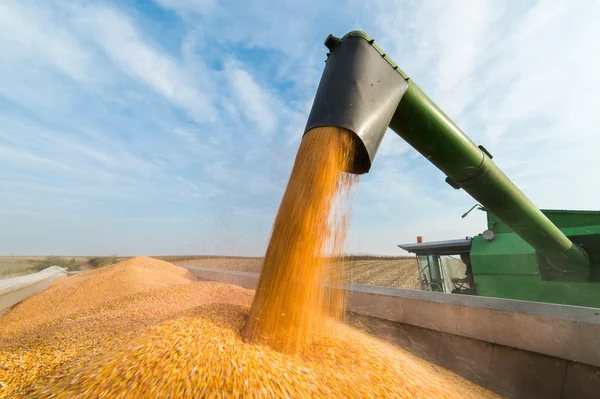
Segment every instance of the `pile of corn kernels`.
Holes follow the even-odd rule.
[[[57,281],[46,291],[19,304],[0,319],[0,397],[162,398],[193,397],[274,397],[481,398],[497,397],[449,372],[415,357],[407,352],[341,323],[332,322],[322,331],[315,331],[314,338],[296,355],[285,355],[266,346],[246,343],[240,338],[254,291],[219,283],[198,281],[188,272],[168,263],[148,258],[135,258],[125,262]]]

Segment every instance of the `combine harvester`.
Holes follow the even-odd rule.
[[[476,237],[458,240],[400,245],[403,249],[417,254],[423,291],[347,284],[349,318],[359,320],[374,334],[398,343],[417,354],[452,370],[462,376],[510,398],[577,399],[600,397],[600,227],[600,212],[582,211],[540,211],[504,174],[494,163],[489,150],[473,143],[363,31],[353,31],[340,38],[329,35],[324,43],[328,49],[326,65],[307,123],[305,134],[314,128],[330,126],[344,128],[355,134],[356,160],[348,172],[360,174],[369,172],[384,134],[389,127],[445,174],[447,183],[456,189],[465,189],[488,214],[488,228]],[[258,278],[256,274],[189,267],[198,277],[255,288]]]
[[[364,173],[369,171],[388,126],[446,175],[446,182],[455,189],[463,189],[479,202],[488,215],[488,229],[473,239],[401,245],[403,249],[417,254],[423,287],[433,291],[449,292],[449,283],[444,284],[444,275],[452,275],[457,263],[463,265],[463,279],[454,278],[455,282],[464,286],[452,289],[485,296],[595,307],[600,307],[600,211],[540,211],[508,178],[495,164],[489,150],[472,142],[364,32],[354,30],[340,39],[330,35],[325,43],[331,52],[307,123],[306,132],[315,127],[335,126],[344,128],[356,133],[356,161],[350,173]],[[463,262],[445,262],[452,254],[461,257]]]

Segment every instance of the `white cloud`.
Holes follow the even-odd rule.
[[[395,132],[390,129],[388,129],[385,134],[376,155],[376,160],[383,157],[399,157],[403,156],[407,153],[410,148],[410,146],[398,136]]]
[[[242,114],[258,128],[258,133],[264,137],[272,134],[277,124],[277,120],[275,112],[275,108],[277,101],[263,88],[257,83],[247,70],[238,62],[230,60],[226,65],[224,72],[229,83],[229,90],[234,94],[236,99],[237,111]]]
[[[0,158],[4,165],[16,167],[33,167],[37,166],[43,168],[59,168],[65,170],[73,170],[70,166],[56,161],[52,159],[50,159],[23,151],[0,145]]]
[[[174,133],[180,136],[184,139],[189,143],[192,144],[196,142],[196,138],[195,134],[188,130],[183,128],[177,128],[172,130]]]
[[[69,26],[62,26],[53,22],[57,14],[43,7],[37,6],[29,2],[22,2],[10,1],[0,3],[0,39],[1,45],[0,60],[13,62],[18,61],[24,66],[32,64],[36,67],[45,62],[72,79],[82,83],[88,83],[101,78],[94,66],[95,61],[93,57],[79,38],[69,34]],[[53,26],[53,29],[44,29],[49,26]],[[60,16],[64,21],[64,16]]]
[[[490,0],[474,0],[439,4],[427,3],[431,6],[441,6],[436,19],[432,21],[431,25],[439,51],[438,55],[439,59],[433,71],[436,84],[432,94],[443,107],[447,113],[458,117],[470,103],[474,102],[473,93],[477,96],[481,93],[481,88],[473,76],[477,67],[485,63],[489,54],[488,48],[495,37],[494,28],[503,12],[503,3]]]
[[[596,111],[600,105],[600,78],[596,72],[600,66],[600,57],[594,49],[600,45],[600,27],[596,22],[600,16],[600,7],[596,4],[573,2],[569,3],[539,2],[526,13],[512,32],[499,44],[498,59],[491,72],[498,78],[485,89],[497,94],[488,101],[484,101],[474,111],[482,116],[480,124],[486,128],[485,133],[495,144],[498,160],[508,171],[517,174],[519,182],[527,187],[526,192],[542,207],[578,208],[597,209],[596,188],[588,182],[595,180],[600,169],[600,160],[591,149],[600,146],[600,136],[595,133],[600,122],[600,116]]]
[[[98,5],[89,5],[84,7],[75,7],[72,12],[76,21],[83,32],[87,32],[96,42],[113,62],[126,72],[154,90],[176,105],[186,110],[191,118],[199,122],[211,122],[216,120],[217,110],[214,106],[210,88],[210,81],[206,80],[198,82],[193,75],[172,56],[160,49],[143,38],[143,34],[139,30],[126,16],[110,7]]]
[[[11,133],[0,137],[0,146],[3,142],[6,149],[22,155],[17,155],[13,157],[22,170],[40,171],[50,165],[60,166],[75,173],[84,174],[88,176],[98,176],[100,172],[110,172],[111,178],[118,179],[118,175],[113,175],[117,170],[121,176],[125,174],[133,174],[137,176],[155,176],[160,173],[156,165],[124,146],[121,139],[81,134],[74,129],[64,129],[59,130],[45,127],[33,122],[26,122],[13,118],[0,116],[0,124]],[[7,162],[11,159],[7,155],[1,159]],[[39,164],[29,162],[37,158]],[[41,165],[42,159],[48,166]]]
[[[177,175],[174,175],[175,180],[183,184],[191,193],[192,197],[197,198],[209,198],[214,196],[220,193],[218,189],[212,185],[202,181],[194,182],[190,180]]]
[[[188,12],[197,13],[201,13],[213,10],[218,4],[215,0],[155,0],[156,3],[163,7],[171,9],[184,14]]]

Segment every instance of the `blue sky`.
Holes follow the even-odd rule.
[[[258,255],[263,254],[324,64],[326,49],[322,44],[329,32],[340,36],[352,29],[364,29],[471,138],[491,151],[497,164],[541,208],[598,209],[600,127],[600,3],[584,1],[348,1],[342,2],[174,0],[58,2],[54,1],[0,1],[0,255],[60,255],[207,254]],[[391,132],[387,133],[371,172],[362,176],[355,197],[347,251],[358,253],[401,254],[396,245],[423,235],[428,240],[457,238],[482,232],[484,215],[476,211],[464,220],[459,216],[475,203],[466,193],[447,187],[442,174]]]

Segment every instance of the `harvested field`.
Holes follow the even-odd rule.
[[[254,257],[238,256],[216,255],[177,255],[173,256],[169,255],[167,256],[153,256],[153,258],[162,260],[173,263],[177,263],[185,261],[204,260],[231,260],[240,259],[238,260],[247,259],[262,259],[262,257]]]
[[[27,270],[30,268],[38,261],[38,257],[26,257],[7,256],[3,257],[0,257],[0,279],[9,278],[32,273],[35,271],[33,270]],[[39,256],[39,260],[43,259]]]
[[[36,272],[35,270],[31,269],[35,264],[43,260],[46,257],[36,256],[4,256],[0,258],[0,279],[9,278],[28,274]],[[84,257],[75,257],[76,260],[84,262],[88,259]]]
[[[0,279],[4,279],[34,273],[37,271],[32,269],[37,263],[45,259],[47,256],[0,256]],[[87,264],[88,260],[96,257],[92,256],[61,256],[66,260],[74,259],[81,264],[81,270],[85,271],[91,269]],[[119,262],[126,259],[129,257],[116,257]]]
[[[225,270],[229,270],[247,272],[260,273],[262,268],[263,258],[238,258],[216,257],[214,258],[203,258],[180,261],[174,261],[175,264],[182,266],[193,266],[218,269]]]
[[[426,362],[403,350],[342,324],[333,323],[315,336],[315,340],[298,355],[285,355],[264,346],[245,343],[240,337],[254,291],[219,283],[194,281],[167,263],[148,258],[138,258],[92,272],[58,281],[52,285],[52,296],[35,295],[0,318],[0,397],[66,397],[121,397],[134,398],[157,397],[314,397],[493,398],[497,396],[439,367]],[[79,303],[61,302],[69,293],[83,287],[122,287],[135,284],[132,292],[99,288],[91,295],[79,297]],[[48,307],[48,303],[63,307],[62,311],[46,318],[33,326],[24,320],[37,317],[30,311],[38,306]],[[127,277],[145,269],[133,284]]]
[[[413,257],[379,257],[366,255],[358,257],[350,257],[351,260],[346,261],[346,282],[383,286],[396,288],[419,289],[416,261]],[[251,257],[202,256],[162,256],[156,258],[184,266],[194,266],[226,270],[260,273],[262,266],[263,258]],[[13,277],[34,272],[27,269],[45,257],[0,257],[0,279]],[[74,257],[79,261],[83,263],[92,257]],[[83,266],[81,270],[90,270],[88,266]],[[118,259],[125,260],[125,256]]]
[[[345,268],[346,275],[345,280],[347,282],[387,287],[413,289],[420,289],[416,259],[411,257],[392,260],[361,260],[347,261]]]
[[[348,282],[397,288],[420,289],[419,285],[416,261],[413,257],[383,258],[371,257],[366,259],[345,261],[346,274],[345,281]],[[177,265],[186,266],[194,266],[226,270],[260,273],[262,265],[262,258],[206,258],[181,261],[176,262]]]
[[[414,257],[380,257],[364,255],[351,257],[346,263],[346,282],[383,286],[396,288],[419,289],[419,285],[416,262]],[[181,266],[194,266],[226,270],[260,273],[262,266],[263,258],[251,257],[203,256],[162,256],[156,258],[177,264]],[[33,270],[26,270],[45,257],[0,257],[0,279],[13,277],[34,272]],[[75,257],[79,261],[84,263],[92,257]],[[90,270],[88,266],[83,266],[81,270]],[[127,259],[121,256],[120,260]]]

